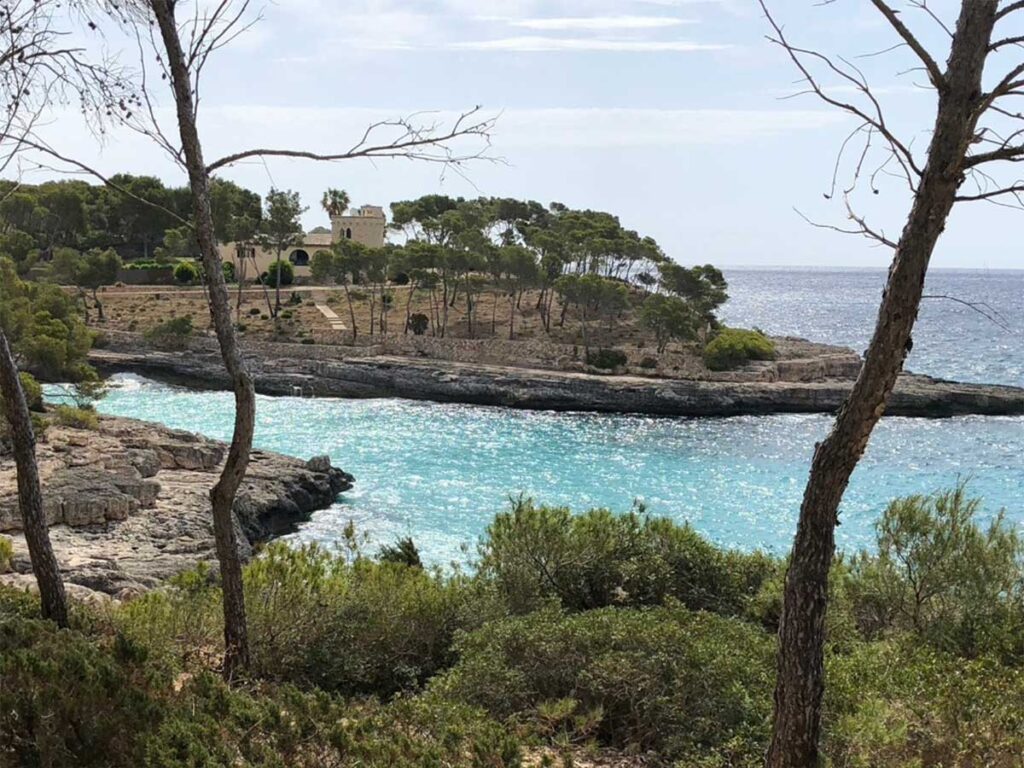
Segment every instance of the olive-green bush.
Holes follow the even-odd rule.
[[[774,343],[760,332],[742,329],[722,328],[717,334],[705,347],[703,355],[705,364],[710,370],[721,371],[738,367],[752,360],[774,360],[776,353]]]
[[[459,640],[459,663],[434,683],[436,694],[480,706],[497,718],[542,717],[550,703],[572,699],[574,714],[590,724],[602,743],[632,750],[654,750],[666,758],[713,754],[739,761],[726,764],[756,764],[768,735],[774,642],[770,634],[741,621],[675,607],[643,609],[604,608],[569,615],[552,608],[493,622]]]
[[[525,614],[554,599],[568,610],[584,610],[611,605],[658,605],[671,596],[688,607],[730,615],[744,614],[747,604],[778,569],[778,562],[763,553],[744,553],[717,548],[689,526],[635,512],[618,515],[602,508],[575,515],[567,508],[540,506],[521,498],[491,523],[480,546],[480,576],[493,581],[512,611]]]
[[[61,403],[54,408],[52,419],[52,423],[62,426],[86,430],[96,430],[99,426],[99,418],[97,413],[94,409],[87,407],[78,407]]]
[[[143,337],[151,344],[159,349],[180,351],[187,348],[193,333],[193,325],[191,316],[186,316],[175,317],[161,322],[145,331]]]
[[[37,597],[0,586],[0,764],[145,766],[520,766],[520,741],[530,745],[565,761],[598,747],[639,756],[640,764],[714,768],[760,766],[768,739],[777,626],[786,564],[765,555],[719,549],[688,528],[636,512],[620,516],[601,509],[577,515],[522,500],[492,523],[471,573],[424,569],[411,540],[384,549],[377,561],[366,558],[354,533],[342,554],[273,544],[246,566],[244,575],[253,657],[251,676],[226,687],[216,675],[224,633],[216,574],[203,568],[179,576],[164,588],[100,611],[74,604],[70,631],[39,620]],[[903,768],[907,766],[1017,766],[1024,751],[1024,654],[1020,653],[1022,560],[1018,535],[999,515],[986,522],[962,486],[942,495],[896,500],[880,518],[876,550],[834,560],[830,578],[823,750],[833,768]]]
[[[319,692],[270,683],[245,683],[230,687],[208,669],[175,678],[150,662],[147,647],[121,635],[80,628],[59,631],[52,623],[31,617],[30,600],[19,599],[11,589],[0,589],[0,765],[60,768],[235,768],[239,766],[318,768],[413,768],[448,765],[508,767],[519,766],[520,744],[499,723],[486,719],[480,711],[457,702],[404,700],[385,706],[371,700],[350,702]],[[86,623],[96,626],[101,616]]]
[[[199,281],[201,276],[200,269],[196,263],[189,261],[180,261],[175,266],[173,272],[173,276],[176,282],[183,285],[190,285]]]

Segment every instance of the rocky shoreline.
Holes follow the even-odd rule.
[[[208,495],[226,453],[226,444],[186,432],[132,419],[101,417],[97,431],[50,426],[37,451],[46,513],[54,548],[68,587],[82,594],[101,593],[120,598],[148,589],[197,564],[216,562]],[[306,461],[256,450],[234,506],[243,556],[249,558],[256,544],[291,531],[315,511],[330,505],[355,482],[352,476],[332,466],[327,456]],[[0,575],[0,583],[32,586],[31,569],[17,505],[16,473],[10,456],[0,457],[0,533],[10,537],[14,545],[13,572]]]
[[[392,397],[510,407],[522,409],[646,414],[672,416],[726,416],[780,413],[834,413],[852,388],[857,362],[848,351],[832,348],[817,357],[778,361],[768,369],[754,369],[718,379],[651,378],[633,375],[606,375],[381,355],[346,357],[341,350],[286,344],[263,344],[258,354],[246,355],[258,389],[262,394],[349,397]],[[1024,389],[1007,386],[956,383],[913,374],[901,375],[887,411],[890,416],[941,417],[970,414],[991,415],[1024,415]],[[91,362],[102,370],[133,372],[191,386],[226,388],[230,387],[216,349],[197,343],[187,352],[163,352],[123,339],[107,348],[92,351]]]

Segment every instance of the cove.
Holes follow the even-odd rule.
[[[318,513],[292,539],[335,544],[349,520],[369,539],[368,550],[410,534],[428,562],[467,561],[490,519],[521,493],[541,502],[583,510],[600,505],[621,512],[641,500],[650,513],[689,523],[721,545],[785,554],[791,543],[802,492],[815,442],[825,435],[832,418],[821,415],[783,415],[696,419],[544,412],[390,399],[349,400],[259,397],[255,447],[307,458],[323,453],[356,478],[356,486],[329,509]],[[1008,517],[1020,524],[1024,518],[1024,417],[964,417],[936,420],[886,417],[877,431],[844,499],[836,544],[847,552],[872,545],[874,521],[892,497],[945,489],[962,479],[969,480],[970,493],[982,497],[985,516],[1005,508]],[[231,393],[190,390],[124,374],[114,377],[109,395],[97,405],[101,412],[148,420],[226,440],[230,438],[234,402]]]

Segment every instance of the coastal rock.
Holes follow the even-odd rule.
[[[862,361],[849,350],[789,338],[776,340],[780,359],[764,365],[698,378],[661,378],[632,375],[597,375],[581,372],[468,363],[408,357],[369,356],[345,357],[345,349],[262,343],[261,354],[247,356],[259,393],[289,396],[297,386],[320,397],[392,397],[503,406],[523,409],[631,413],[676,416],[726,416],[777,413],[834,413],[850,393]],[[908,373],[901,375],[885,413],[898,416],[939,417],[970,414],[993,415],[1024,414],[1024,389],[1008,386],[956,383]],[[90,360],[107,371],[130,371],[192,386],[231,387],[217,352],[200,338],[190,355],[173,355],[149,349],[142,341],[123,333],[114,337],[107,349],[93,351]]]
[[[66,581],[77,588],[120,598],[151,588],[200,562],[215,563],[209,495],[226,451],[224,444],[157,424],[103,416],[96,432],[53,426],[38,447],[41,481],[51,540]],[[255,544],[291,531],[315,511],[328,506],[354,483],[352,476],[333,466],[326,456],[307,461],[255,450],[234,507],[243,556],[249,557]],[[21,583],[32,573],[17,505],[15,468],[9,457],[0,457],[0,530],[11,536],[14,546],[13,573],[0,576],[0,582]]]

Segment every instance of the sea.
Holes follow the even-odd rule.
[[[782,555],[790,549],[813,448],[830,427],[830,416],[793,414],[723,418],[677,418],[518,411],[504,408],[385,399],[311,399],[259,397],[256,446],[303,457],[325,454],[356,478],[355,487],[299,528],[289,540],[338,546],[345,526],[352,521],[369,552],[402,536],[411,536],[429,563],[471,565],[490,520],[520,496],[579,511],[600,506],[622,512],[635,508],[690,524],[717,543],[746,550],[760,549]],[[983,521],[1002,510],[1013,524],[1024,525],[1024,418],[967,416],[947,419],[884,418],[878,428],[844,498],[837,535],[838,548],[850,552],[874,547],[876,520],[894,498],[910,495],[930,495],[965,481],[970,494],[980,498]],[[935,270],[930,275],[907,369],[945,379],[1024,386],[1024,271]],[[727,269],[730,299],[722,314],[728,324],[848,346],[862,352],[868,344],[886,276],[884,269]],[[105,413],[147,419],[229,440],[233,415],[231,394],[190,390],[123,374],[98,408]]]

